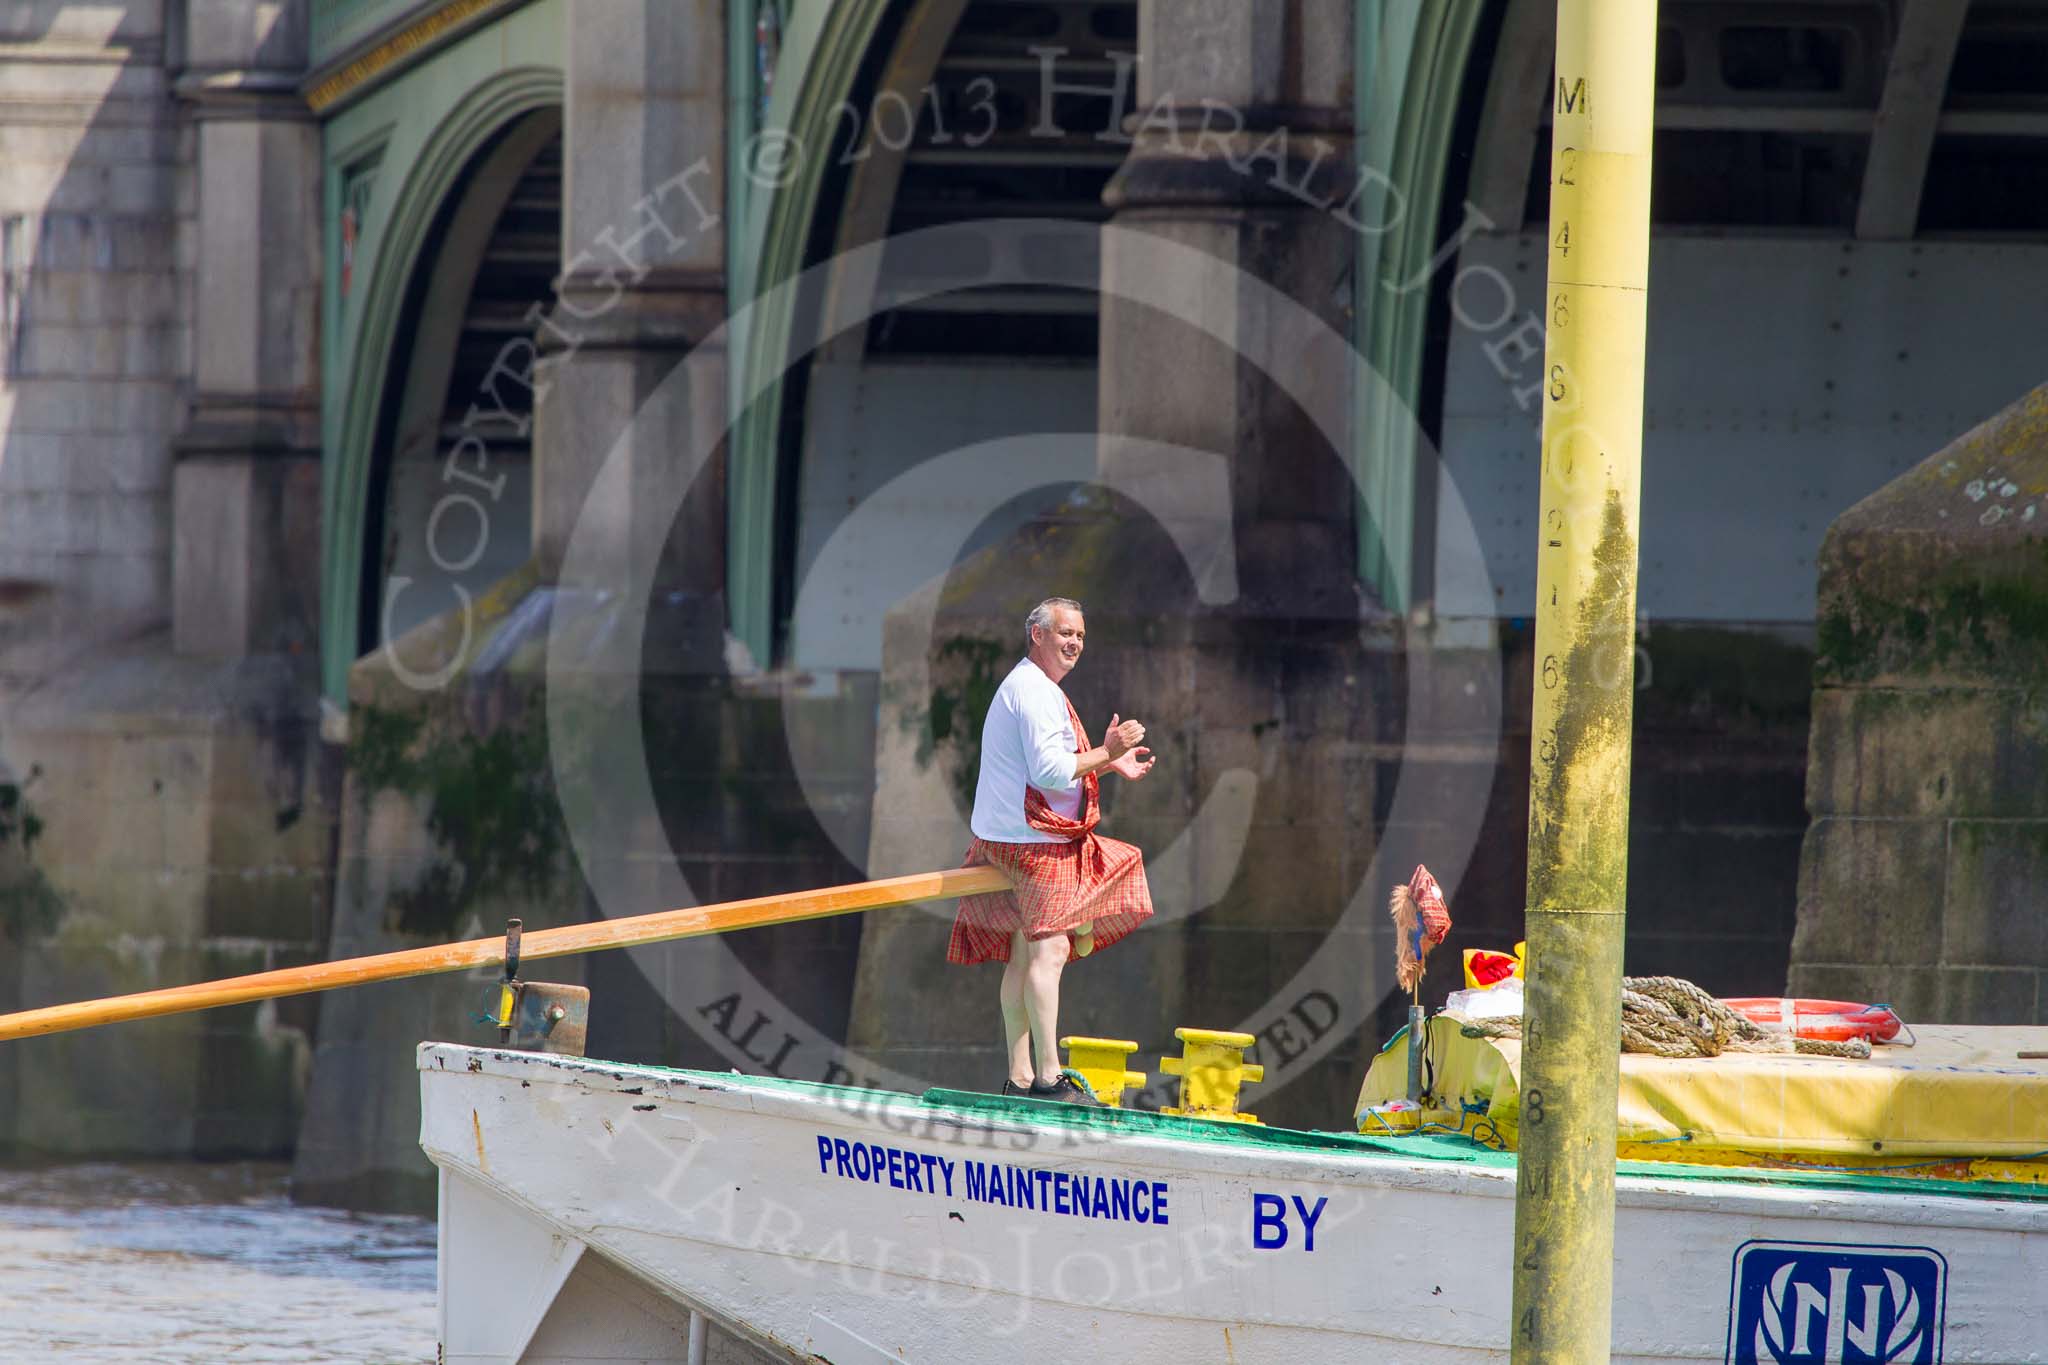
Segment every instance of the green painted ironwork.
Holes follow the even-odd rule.
[[[890,9],[890,0],[838,0],[833,4],[801,3],[785,18],[780,63],[762,130],[789,138],[788,172],[777,185],[752,183],[745,165],[735,164],[730,180],[749,183],[749,194],[766,198],[749,202],[749,224],[758,223],[747,247],[733,257],[734,298],[737,304],[765,295],[803,271],[832,158],[829,154],[838,119]],[[795,291],[743,314],[732,339],[736,394],[750,388],[740,367],[776,376],[737,418],[728,447],[728,602],[732,630],[763,666],[771,662],[774,645],[775,522],[782,441],[783,372],[793,339]]]
[[[345,704],[348,671],[357,654],[370,477],[380,412],[391,380],[388,370],[406,294],[438,210],[459,184],[472,157],[498,131],[529,112],[563,103],[564,77],[560,66],[566,7],[561,0],[541,0],[454,44],[327,123],[323,129],[326,225],[339,224],[349,172],[376,157],[376,188],[355,228],[353,275],[346,299],[341,293],[339,233],[329,230],[324,288],[321,666],[322,693],[335,704]]]
[[[338,223],[341,167],[383,150],[377,201],[356,228],[354,284],[346,301],[339,295],[339,250],[330,233],[328,279],[326,535],[323,583],[323,682],[327,695],[340,702],[356,644],[369,456],[398,306],[432,214],[471,152],[502,122],[561,97],[559,4],[538,4],[441,53],[328,124],[328,223]],[[779,371],[792,343],[790,300],[747,317],[745,303],[801,272],[814,233],[838,118],[891,8],[889,0],[799,0],[786,8],[777,80],[765,114],[755,105],[753,0],[738,0],[730,50],[735,101],[728,143],[731,298],[740,323],[732,342],[740,363]],[[1441,236],[1439,208],[1465,70],[1485,0],[1382,6],[1360,0],[1359,160],[1397,188],[1403,211],[1389,229],[1362,233],[1356,316],[1364,355],[1411,407],[1420,399],[1429,290],[1400,288],[1426,273]],[[774,650],[775,524],[783,431],[783,385],[778,379],[737,420],[729,452],[728,600],[733,630],[765,664]],[[1391,413],[1361,407],[1357,415],[1358,453],[1368,499],[1381,515],[1360,518],[1359,570],[1391,606],[1408,606],[1415,544],[1415,432]],[[479,40],[521,33],[548,35],[540,43],[513,41],[503,56],[530,58],[532,70],[468,76]],[[757,133],[789,138],[789,174],[770,184],[749,175],[748,151]],[[745,375],[734,366],[734,392],[742,391]],[[438,125],[428,146],[420,125]],[[493,89],[463,89],[479,78]]]
[[[1442,235],[1440,208],[1467,66],[1486,0],[1398,1],[1359,0],[1358,23],[1358,161],[1391,185],[1401,210],[1375,219],[1369,191],[1358,216],[1369,225],[1390,220],[1387,230],[1361,233],[1354,316],[1364,356],[1412,412],[1421,399],[1430,288],[1402,288],[1427,274]],[[731,255],[736,306],[801,272],[814,232],[834,125],[889,10],[888,0],[842,0],[834,5],[799,4],[784,28],[782,64],[762,130],[788,136],[802,152],[784,186],[746,188],[734,211],[745,219]],[[737,420],[729,450],[728,598],[733,631],[764,664],[774,648],[775,522],[783,436],[783,385],[779,379]],[[1415,546],[1417,434],[1404,415],[1360,403],[1356,414],[1357,456],[1371,516],[1360,510],[1359,573],[1399,610],[1411,603]],[[790,299],[758,311],[733,341],[742,364],[780,370],[793,338]],[[732,183],[747,182],[742,143],[735,140]],[[734,393],[744,387],[736,365]]]
[[[313,66],[324,63],[351,40],[376,29],[396,24],[401,18],[430,9],[432,0],[311,0],[309,8],[309,44]]]
[[[447,71],[474,42],[464,41],[329,124],[329,223],[339,220],[337,163],[358,160],[376,145],[343,131],[383,125],[393,133],[393,150],[380,171],[380,205],[357,226],[355,280],[348,301],[338,295],[338,248],[330,241],[327,530],[323,595],[323,679],[328,695],[340,701],[355,645],[369,449],[386,376],[371,371],[387,357],[399,301],[432,213],[468,155],[500,123],[561,96],[559,67],[548,63],[523,77],[499,72],[496,93],[472,92],[444,111],[431,148],[402,134],[422,121],[420,91],[448,91]],[[890,10],[889,0],[799,0],[786,10],[777,80],[765,114],[755,104],[754,0],[735,0],[729,55],[734,96],[728,140],[731,300],[741,323],[732,342],[741,364],[779,370],[792,342],[790,299],[746,317],[746,303],[801,272],[813,237],[837,120]],[[1440,236],[1438,212],[1464,73],[1484,0],[1382,6],[1360,0],[1359,43],[1359,159],[1397,188],[1404,210],[1388,231],[1362,233],[1356,314],[1366,358],[1412,407],[1419,399],[1429,290],[1399,288],[1426,272]],[[775,520],[783,429],[783,387],[778,379],[738,418],[730,445],[728,591],[732,627],[758,660],[769,661],[774,643]],[[1360,408],[1358,447],[1368,497],[1381,516],[1360,518],[1359,570],[1392,605],[1407,606],[1414,549],[1415,433],[1388,412]],[[789,173],[774,184],[750,176],[748,151],[758,133],[789,138]],[[533,6],[561,22],[556,4]],[[744,388],[744,374],[734,366],[734,393]],[[547,57],[559,63],[559,29]]]
[[[1358,402],[1354,410],[1355,445],[1366,502],[1359,516],[1359,574],[1390,608],[1405,611],[1412,605],[1417,538],[1415,522],[1418,436],[1410,416],[1420,407],[1431,286],[1426,282],[1443,233],[1440,210],[1467,68],[1486,0],[1361,0],[1357,14],[1357,156],[1361,172],[1384,193],[1361,195],[1361,240],[1354,286],[1360,294],[1355,311],[1364,358],[1402,402],[1400,408]]]

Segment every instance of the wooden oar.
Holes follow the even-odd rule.
[[[1011,883],[999,869],[987,866],[956,869],[524,932],[519,954],[524,961],[815,919],[900,905],[1009,890]],[[0,1015],[0,1041],[355,985],[504,964],[505,938],[498,936],[331,962]]]

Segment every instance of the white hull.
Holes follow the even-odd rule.
[[[1206,1136],[1079,1132],[874,1092],[839,1091],[441,1044],[422,1045],[423,1147],[441,1170],[444,1361],[682,1360],[689,1308],[797,1359],[865,1362],[1357,1361],[1454,1362],[1507,1359],[1514,1178],[1505,1165]],[[1622,1178],[1617,1199],[1614,1360],[1892,1360],[2015,1364],[2048,1361],[2048,1203],[1720,1180]],[[990,1179],[1023,1196],[1033,1205],[994,1202]],[[1761,1338],[1760,1310],[1769,1313],[1777,1345]]]

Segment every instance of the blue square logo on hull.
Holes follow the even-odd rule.
[[[1727,1365],[1936,1365],[1941,1361],[1947,1266],[1941,1254],[1929,1248],[1764,1241],[1751,1241],[1737,1249],[1733,1263]]]

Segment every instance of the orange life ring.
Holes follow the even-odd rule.
[[[1723,998],[1720,1003],[1760,1025],[1788,1030],[1796,1037],[1829,1041],[1845,1041],[1861,1038],[1876,1043],[1888,1042],[1900,1032],[1904,1021],[1888,1006],[1833,1000],[1758,997],[1754,998]]]

